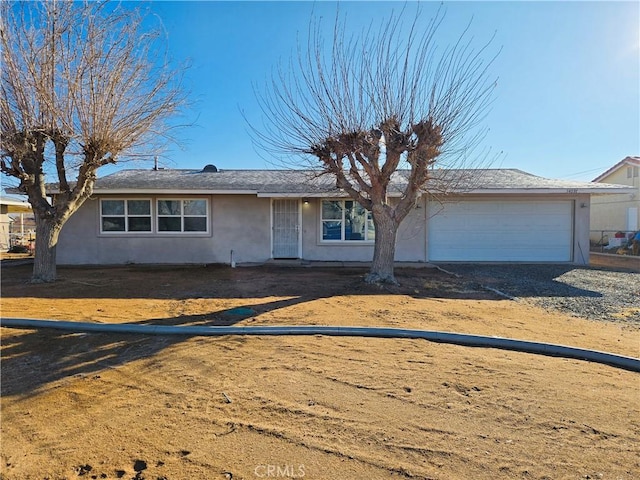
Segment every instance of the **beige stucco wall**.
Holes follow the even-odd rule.
[[[168,264],[191,263],[229,263],[232,249],[236,263],[263,262],[271,259],[271,199],[245,195],[206,196],[210,207],[210,233],[195,236],[183,235],[125,234],[101,234],[99,228],[99,198],[89,200],[69,220],[62,231],[58,248],[58,264],[106,264],[147,263]],[[311,261],[371,261],[373,254],[373,244],[352,243],[330,244],[322,241],[320,235],[320,199],[310,199],[308,204],[301,203],[302,258]],[[427,200],[423,197],[402,224],[397,236],[396,261],[428,262]],[[589,195],[559,196],[545,196],[549,200],[572,200],[574,204],[574,231],[573,262],[587,265],[589,252]],[[509,196],[464,197],[474,199],[509,201]],[[510,198],[521,200],[540,200],[540,196],[526,196],[518,195]],[[151,198],[154,206],[157,196],[143,196],[139,198]],[[112,198],[136,198],[129,195]]]
[[[320,230],[320,199],[309,199],[309,204],[302,204],[302,257],[307,260],[314,261],[371,261],[373,254],[373,244],[346,243],[332,244],[321,241]],[[426,196],[418,201],[418,205],[402,223],[398,233],[396,251],[396,261],[413,262],[428,262],[428,208]],[[587,193],[580,195],[546,195],[543,200],[567,200],[573,203],[573,221],[574,239],[572,247],[572,262],[579,264],[588,264],[589,260],[590,197]],[[470,200],[501,201],[522,200],[541,201],[540,195],[519,195],[509,196],[505,195],[459,196],[459,200]]]
[[[611,232],[628,230],[627,217],[628,208],[637,208],[637,221],[640,226],[640,177],[627,178],[627,167],[623,166],[602,179],[599,183],[609,183],[613,184],[633,186],[637,188],[633,194],[595,195],[592,198],[591,217],[591,239],[595,241],[599,240],[601,235],[599,231],[607,231]]]
[[[261,262],[270,259],[270,227],[269,220],[270,200],[248,195],[218,195],[205,197],[210,201],[210,233],[197,235],[109,234],[99,234],[99,209],[100,203],[98,198],[87,201],[69,220],[62,230],[57,254],[59,264],[107,264],[148,263],[170,264],[187,263],[230,263],[230,254],[233,249],[236,262]],[[151,198],[154,205],[156,196],[143,196],[142,198]],[[129,194],[126,198],[136,198]]]
[[[302,204],[302,220],[303,250],[302,255],[305,260],[314,261],[339,261],[370,262],[373,257],[373,243],[351,242],[331,243],[322,241],[320,230],[320,211],[321,199],[309,199],[309,204]],[[425,202],[422,198],[418,204],[418,208],[414,209],[402,223],[398,231],[396,247],[396,261],[409,262],[426,262],[426,253]]]
[[[573,263],[584,265],[589,265],[590,243],[589,237],[590,227],[590,221],[592,206],[590,195],[585,194],[576,196],[574,203],[574,234],[573,257]]]

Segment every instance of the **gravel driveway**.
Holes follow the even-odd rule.
[[[635,273],[565,265],[492,265],[440,264],[441,268],[461,276],[465,281],[497,290],[509,296],[516,297],[521,301],[530,302],[547,309],[555,309],[581,317],[596,320],[608,320],[629,323],[640,326],[640,273]]]

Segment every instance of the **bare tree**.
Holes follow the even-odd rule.
[[[1,172],[17,179],[19,190],[27,195],[36,217],[35,260],[32,281],[47,282],[56,280],[56,247],[60,231],[67,220],[91,194],[98,169],[140,151],[152,156],[166,139],[170,139],[171,119],[185,105],[186,97],[181,87],[181,73],[168,67],[161,27],[149,29],[150,19],[139,10],[105,2],[78,2],[59,0],[39,2],[3,2],[0,13],[1,83],[0,110]],[[49,173],[58,184],[57,192],[50,201],[44,184]]]
[[[480,124],[487,112],[496,82],[488,79],[488,69],[496,55],[485,60],[491,40],[476,49],[468,37],[468,26],[451,46],[440,50],[435,39],[445,16],[440,8],[423,28],[419,10],[407,29],[403,28],[404,11],[382,22],[378,30],[372,29],[347,38],[345,22],[336,17],[332,42],[325,46],[320,21],[311,21],[306,46],[298,48],[298,54],[285,67],[281,66],[257,97],[263,112],[263,126],[253,128],[254,136],[259,145],[282,158],[295,158],[293,168],[298,168],[306,162],[309,168],[335,177],[337,186],[372,214],[375,230],[375,243],[372,267],[366,282],[395,282],[393,267],[398,227],[425,192],[435,166],[466,167],[485,131]],[[392,176],[404,178],[404,189],[396,202],[388,197]],[[431,186],[441,194],[451,190],[460,178],[441,176],[438,183]]]

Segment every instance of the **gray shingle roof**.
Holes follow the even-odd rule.
[[[257,170],[220,170],[216,172],[204,172],[200,170],[123,170],[97,180],[94,188],[94,192],[113,190],[129,190],[134,191],[163,190],[191,192],[197,191],[264,193],[282,193],[321,192],[335,190],[335,180],[327,176],[317,178],[317,172],[303,171]]]
[[[477,192],[490,191],[514,191],[527,190],[540,191],[544,190],[555,191],[577,190],[586,193],[605,193],[609,190],[629,191],[624,185],[616,185],[588,182],[554,179],[537,176],[517,169],[486,169],[484,170],[435,170],[434,180],[432,184],[436,189],[439,182],[446,184],[452,182],[462,191],[466,192],[471,191]]]
[[[94,188],[94,193],[175,193],[249,193],[268,196],[269,194],[300,195],[338,194],[333,176],[327,175],[318,175],[320,172],[304,170],[221,170],[214,172],[181,169],[151,170],[123,170],[98,179]],[[584,193],[619,193],[627,191],[631,187],[598,183],[569,181],[544,178],[515,169],[450,170],[435,169],[425,190],[436,191],[443,191],[443,185],[454,184],[453,191],[481,193],[505,193],[527,191],[545,193],[574,191]],[[398,171],[393,176],[390,192],[400,192],[406,183],[409,171]]]

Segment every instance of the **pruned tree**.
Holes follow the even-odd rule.
[[[27,195],[36,217],[35,258],[32,281],[47,282],[56,280],[56,247],[60,231],[67,220],[91,194],[98,169],[140,152],[152,157],[171,136],[171,121],[186,103],[186,96],[181,86],[181,70],[171,68],[166,58],[166,47],[160,26],[150,28],[151,19],[140,10],[106,2],[80,2],[59,0],[38,2],[3,2],[0,13],[1,83],[0,110],[1,172],[16,179],[18,189]],[[55,196],[49,198],[45,189],[48,174],[58,186]]]
[[[337,15],[332,40],[325,44],[320,21],[311,21],[307,40],[287,65],[281,65],[262,91],[256,92],[263,114],[262,126],[251,125],[255,141],[263,148],[281,158],[294,158],[293,163],[285,162],[288,168],[306,167],[335,177],[337,186],[372,214],[375,230],[375,242],[372,267],[365,281],[395,283],[394,262],[397,228],[426,191],[435,166],[459,168],[473,166],[473,158],[484,161],[488,158],[486,152],[475,157],[474,148],[478,146],[485,133],[482,123],[490,105],[496,82],[489,79],[489,68],[497,54],[489,55],[490,40],[476,48],[468,37],[468,28],[462,31],[456,42],[444,49],[438,47],[436,39],[444,18],[441,8],[424,26],[419,10],[407,29],[403,28],[404,11],[383,21],[378,30],[372,29],[347,37],[347,24]],[[396,202],[388,197],[393,175],[404,177],[404,189]],[[440,195],[450,190],[460,178],[441,176],[435,188]]]

